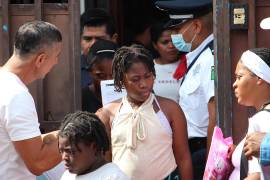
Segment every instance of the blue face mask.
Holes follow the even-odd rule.
[[[193,40],[189,43],[185,42],[184,38],[183,37],[183,33],[184,33],[188,30],[191,25],[181,34],[172,34],[171,36],[172,42],[177,49],[182,52],[190,52],[192,47],[192,43],[196,36],[196,33],[194,36],[192,39]]]

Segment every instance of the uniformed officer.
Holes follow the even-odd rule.
[[[183,52],[187,52],[186,56],[187,62],[187,71],[185,74],[179,91],[180,95],[179,103],[183,110],[186,117],[189,141],[189,145],[192,156],[193,165],[194,179],[202,179],[204,171],[206,158],[206,149],[210,146],[212,134],[215,124],[215,111],[214,88],[214,71],[213,42],[212,0],[176,0],[174,1],[159,1],[155,3],[157,7],[164,10],[169,14],[170,20],[167,25],[175,30],[176,34],[171,35],[173,43],[178,50]]]

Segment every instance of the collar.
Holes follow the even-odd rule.
[[[1,72],[6,73],[13,77],[15,81],[16,80],[21,86],[22,87],[27,91],[29,91],[27,87],[22,81],[15,73],[11,72],[8,70],[2,68],[1,70],[0,68],[0,75],[1,73]]]
[[[197,55],[198,54],[202,51],[202,50],[208,43],[214,39],[214,38],[213,34],[210,34],[196,49],[190,52],[186,55],[187,61],[187,65],[188,67]]]

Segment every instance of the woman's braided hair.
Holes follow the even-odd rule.
[[[74,145],[80,150],[77,145],[79,144],[77,143],[83,143],[87,145],[92,144],[90,143],[95,143],[97,147],[97,151],[104,153],[109,150],[110,145],[107,133],[104,125],[101,121],[95,114],[84,111],[77,111],[77,112],[69,114],[66,115],[60,127],[60,130],[58,136],[61,137],[68,138],[69,142]]]
[[[138,63],[140,62],[144,64],[154,76],[155,77],[156,76],[155,71],[154,64],[152,56],[149,51],[142,46],[141,45],[133,44],[135,45],[128,46],[124,46],[117,50],[114,57],[113,61],[112,70],[114,81],[114,85],[115,89],[117,92],[121,92],[123,87],[124,74],[125,74],[134,63]]]

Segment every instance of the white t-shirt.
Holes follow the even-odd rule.
[[[245,137],[237,146],[232,156],[232,163],[234,167],[234,169],[230,176],[229,180],[235,180],[240,179],[240,166],[241,156],[245,140]],[[261,172],[261,169],[259,165],[258,160],[257,158],[253,157],[251,161],[250,159],[248,162],[248,166],[249,168],[248,173],[252,173]]]
[[[23,180],[28,180],[35,179],[35,177],[27,168],[17,152],[16,151],[12,142],[24,140],[39,136],[41,134],[39,128],[39,124],[37,114],[35,107],[34,101],[26,86],[23,83],[15,74],[0,69],[0,175],[1,179],[12,180],[18,179]]]
[[[157,64],[154,60],[155,65],[156,77],[153,89],[154,89],[154,92],[156,95],[171,99],[178,103],[179,101],[179,90],[181,82],[182,79],[178,80],[173,78],[173,75],[176,69],[180,62],[180,61],[175,62],[170,64]]]
[[[249,120],[248,134],[255,132],[265,132],[270,133],[270,112],[265,111],[261,111],[257,113],[252,117]],[[242,152],[245,139],[245,137],[237,146],[233,154],[232,158],[232,162],[235,168],[230,177],[230,180],[233,180],[238,177],[240,178],[240,168],[241,154]],[[252,160],[249,160],[248,163],[249,169],[249,173],[262,172],[262,170],[259,162],[257,158],[256,157],[252,157]],[[269,168],[264,170],[267,171],[264,173],[269,173]],[[261,175],[261,180],[265,179],[264,178],[262,174]]]
[[[63,163],[63,161],[58,164],[58,165],[51,169],[43,173],[43,176],[47,178],[47,180],[57,180],[61,179],[62,176],[65,171],[64,161]]]
[[[264,110],[257,113],[251,118],[250,117],[249,123],[249,127],[248,134],[252,133],[253,132],[263,132],[270,133],[270,112]],[[261,180],[265,179],[269,179],[270,169],[270,167],[268,166],[260,166],[262,170],[261,179]],[[263,177],[263,174],[264,174],[265,177]]]
[[[94,171],[87,174],[77,176],[76,174],[72,174],[68,171],[66,170],[61,179],[62,180],[101,180],[127,180],[129,179],[120,169],[116,164],[112,163],[107,163]]]
[[[212,69],[214,66],[214,57],[210,48],[208,48],[201,53],[197,60],[190,69],[185,78],[181,86],[180,87],[179,92],[180,98],[179,103],[185,115],[187,122],[188,138],[196,137],[207,137],[207,131],[209,120],[208,103],[210,98],[214,96],[214,81],[212,78]],[[191,52],[186,55],[187,59],[188,68],[195,58],[203,49],[209,42],[213,40],[213,33],[205,39],[201,45]]]

